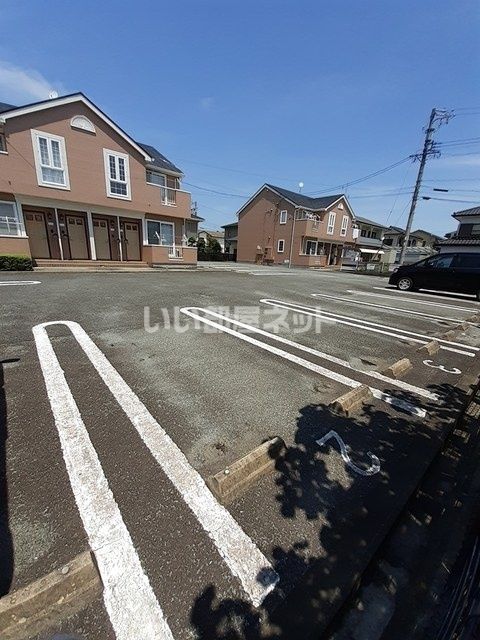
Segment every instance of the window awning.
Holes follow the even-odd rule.
[[[372,249],[364,248],[360,248],[360,252],[370,254],[377,254],[381,255],[385,253],[384,252],[383,250]]]

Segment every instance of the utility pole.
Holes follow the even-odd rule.
[[[433,108],[431,112],[428,124],[425,131],[425,139],[423,149],[421,155],[416,155],[412,157],[415,159],[420,159],[420,164],[409,213],[404,240],[401,251],[399,263],[400,267],[403,264],[410,234],[424,171],[427,158],[431,155],[440,155],[433,140],[433,133],[435,130],[435,122],[439,126],[453,117],[453,113],[445,110]]]

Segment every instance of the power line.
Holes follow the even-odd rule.
[[[476,204],[480,201],[480,197],[479,200],[466,200],[454,199],[442,198],[427,196],[422,196],[422,199],[427,200],[443,201],[448,202],[464,203],[471,204]]]
[[[391,170],[396,167],[408,161],[411,161],[412,157],[408,156],[401,160],[388,166],[357,179],[352,181],[346,182],[336,185],[330,186],[326,189],[309,192],[308,191],[307,195],[312,195],[324,193],[331,190],[340,188],[344,189],[349,186],[362,182]]]
[[[203,187],[186,182],[183,182],[183,184],[193,188],[196,189],[218,195],[229,197],[234,197],[243,199],[247,198],[247,199],[251,196],[249,195],[245,195],[228,193],[215,190]]]

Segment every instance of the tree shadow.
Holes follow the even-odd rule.
[[[427,411],[427,419],[413,418],[409,410],[392,410],[384,403],[376,401],[364,405],[358,415],[348,417],[336,415],[326,404],[307,405],[299,412],[293,443],[276,462],[274,480],[279,519],[284,523],[300,521],[319,524],[314,538],[301,537],[286,547],[273,542],[268,556],[280,578],[279,585],[256,610],[246,599],[218,599],[216,586],[211,584],[197,598],[190,613],[197,640],[283,640],[319,636],[331,623],[342,604],[352,591],[371,560],[420,482],[432,459],[439,451],[448,431],[453,428],[452,419],[466,403],[466,393],[450,384],[430,385],[429,390],[446,400],[444,405],[435,400],[422,400],[410,393],[393,387],[384,391],[395,399],[417,406],[421,404]],[[380,471],[372,476],[363,476],[347,465],[340,455],[338,444],[332,439],[319,448],[317,440],[333,429],[344,441],[356,467],[365,470],[371,466],[370,451],[380,459]]]
[[[6,447],[8,435],[7,426],[7,407],[6,396],[4,386],[4,365],[9,361],[0,361],[0,597],[7,594],[9,592],[13,577],[14,557],[13,543],[10,529],[9,520],[8,485],[7,476],[6,453]]]

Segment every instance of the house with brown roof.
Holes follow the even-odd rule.
[[[480,253],[480,206],[452,213],[452,217],[458,222],[457,230],[453,233],[448,234],[449,237],[437,242],[435,246],[441,253],[452,252],[461,252]]]
[[[92,262],[110,264],[148,265],[178,263],[196,264],[196,247],[187,247],[187,234],[196,230],[198,222],[192,214],[190,193],[182,189],[183,172],[153,146],[136,141],[81,92],[18,107],[0,102],[0,253],[30,255],[38,265],[56,264],[67,265]]]
[[[345,194],[315,197],[293,192],[270,184],[264,184],[242,207],[238,212],[238,236],[237,261],[244,262],[275,264],[289,264],[300,267],[322,267],[331,266],[340,268],[344,251],[354,245],[358,232],[355,224],[356,218]]]

